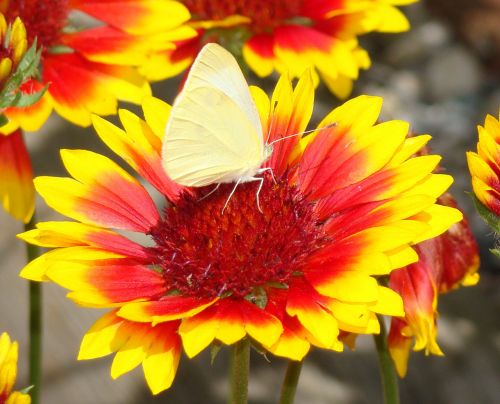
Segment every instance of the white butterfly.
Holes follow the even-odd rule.
[[[174,103],[166,129],[163,146],[163,165],[169,177],[174,181],[184,186],[199,187],[215,184],[237,182],[233,192],[238,184],[251,181],[261,181],[260,187],[264,179],[255,176],[270,168],[259,168],[271,156],[273,146],[264,144],[261,122],[247,83],[234,57],[227,50],[216,44],[212,43],[204,46],[194,62],[189,73],[183,89]]]

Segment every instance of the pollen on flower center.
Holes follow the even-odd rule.
[[[179,291],[184,295],[202,297],[213,297],[228,293],[241,297],[249,295],[261,286],[277,283],[286,286],[292,276],[299,273],[305,257],[325,243],[322,227],[316,220],[311,203],[302,198],[298,190],[283,179],[275,183],[269,174],[265,179],[259,195],[260,211],[257,205],[256,196],[259,182],[240,184],[222,214],[223,207],[235,184],[224,184],[207,197],[213,187],[206,187],[195,195],[185,194],[177,205],[166,210],[165,218],[151,233],[156,245],[153,249],[158,259],[157,264],[161,269],[168,287],[173,291]]]
[[[275,27],[300,14],[303,2],[302,0],[224,0],[184,0],[184,3],[197,20],[222,20],[230,16],[237,15],[244,16],[250,18],[253,31],[262,32],[270,31]]]
[[[17,17],[21,18],[27,30],[28,40],[30,45],[36,36],[39,45],[43,46],[43,48],[47,49],[57,44],[62,30],[66,24],[69,11],[69,0],[7,0],[7,6],[3,5],[4,13],[8,22],[12,22]]]

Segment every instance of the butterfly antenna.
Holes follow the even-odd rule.
[[[337,125],[337,123],[332,123],[330,124],[325,126],[321,128],[314,129],[301,132],[283,137],[277,139],[268,144],[266,143],[268,145],[273,145],[273,144],[286,139],[315,132],[328,129]]]
[[[234,194],[237,188],[241,181],[241,178],[238,178],[238,179],[228,198],[225,203],[221,211],[221,214],[224,214],[224,212],[231,198]]]
[[[268,131],[265,144],[269,144],[268,143],[271,133],[271,129],[273,128],[275,120],[275,116],[274,112],[276,108],[277,104],[277,101],[275,101],[273,106],[272,109],[273,113],[271,122],[270,122],[268,127]]]

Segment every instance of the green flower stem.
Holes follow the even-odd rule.
[[[387,337],[387,333],[384,321],[384,319],[379,315],[380,329],[380,333],[374,336],[375,343],[377,350],[379,362],[385,404],[400,404],[399,393],[398,380],[394,365],[388,349]]]
[[[30,363],[29,370],[29,382],[33,387],[30,392],[32,404],[39,404],[39,396],[41,388],[42,338],[42,292],[41,283],[30,281],[29,285],[30,303],[29,308],[30,312],[29,319],[30,341],[29,352],[29,359]],[[41,255],[41,251],[39,247],[27,243],[27,255],[28,263]],[[32,218],[25,226],[25,232],[35,228],[36,219],[34,214]]]
[[[280,399],[279,404],[293,404],[301,371],[303,363],[302,361],[295,361],[289,360],[285,378],[282,386]]]
[[[228,403],[231,404],[247,404],[248,390],[249,364],[250,356],[250,343],[247,337],[233,345],[230,358],[230,393]]]

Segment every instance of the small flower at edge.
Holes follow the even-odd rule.
[[[0,336],[0,403],[11,404],[30,404],[31,400],[30,396],[24,392],[12,391],[14,385],[16,380],[17,372],[18,346],[17,342],[12,342],[8,334],[4,332]]]
[[[414,351],[425,350],[425,354],[444,355],[436,341],[437,335],[438,299],[440,295],[461,286],[473,286],[479,281],[479,255],[478,246],[465,217],[462,221],[453,225],[447,232],[435,238],[427,240],[416,246],[416,250],[419,255],[419,261],[404,268],[399,269],[393,272],[390,277],[390,287],[402,296],[405,309],[405,318],[393,318],[388,339],[389,349],[399,375],[403,378],[406,374],[411,346],[414,340]],[[457,204],[450,194],[445,194],[439,200],[441,204],[457,208]]]
[[[478,126],[479,137],[479,141],[477,145],[477,152],[467,152],[467,160],[472,179],[473,197],[477,211],[486,222],[496,233],[500,233],[500,124],[499,120],[490,115],[487,115],[484,126]],[[500,252],[497,248],[490,250],[500,257]]]

